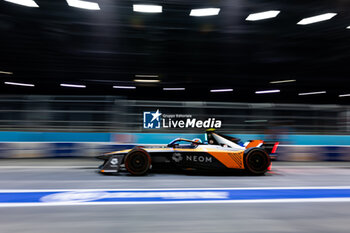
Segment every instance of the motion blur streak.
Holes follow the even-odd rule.
[[[5,84],[9,85],[24,86],[29,87],[33,87],[36,85],[32,84],[23,83],[11,82],[4,82]]]
[[[266,90],[262,91],[256,91],[255,94],[265,94],[274,93],[278,93],[281,91],[279,90]]]
[[[159,108],[163,114],[189,114],[196,118],[199,110],[203,117],[211,117],[222,120],[223,124],[221,131],[230,134],[242,135],[245,140],[249,140],[253,138],[274,138],[282,144],[307,145],[350,145],[346,138],[350,131],[349,107],[340,105],[292,104],[260,103],[234,103],[198,101],[194,102],[180,101],[164,101],[130,100],[116,96],[67,96],[49,95],[45,96],[35,95],[15,95],[7,96],[3,95],[1,99],[2,113],[2,128],[11,129],[18,132],[0,132],[4,141],[12,140],[17,141],[23,141],[44,140],[49,137],[52,143],[62,137],[39,136],[31,137],[23,131],[41,131],[54,133],[58,131],[68,133],[65,137],[72,142],[76,142],[80,140],[87,142],[101,141],[106,142],[111,140],[115,142],[167,143],[184,132],[177,129],[161,128],[157,133],[168,133],[168,135],[160,136],[144,142],[142,134],[132,135],[136,133],[156,133],[142,129],[142,114],[146,111],[155,111]],[[82,132],[98,133],[86,138],[69,136],[69,132]],[[99,133],[125,133],[118,136],[107,136],[103,140]],[[194,129],[185,132],[188,133],[203,134],[203,129]],[[184,94],[189,90],[184,91],[161,91],[165,93]],[[212,93],[211,95],[230,95],[237,92]],[[135,91],[126,89],[122,92],[139,92],[139,86]],[[9,150],[5,155],[18,150]],[[67,87],[62,89],[80,89]],[[12,86],[13,90],[21,87]],[[349,99],[344,96],[343,98],[336,97],[340,99]],[[110,84],[109,89],[115,90]]]
[[[183,91],[186,89],[184,88],[163,88],[163,90],[168,91]]]
[[[287,83],[292,82],[296,82],[296,80],[283,80],[279,81],[272,81],[269,83],[274,84]]]
[[[139,74],[140,75],[135,75],[135,77],[144,78],[156,78],[160,76],[158,75],[153,75]]]
[[[328,13],[320,15],[319,15],[303,19],[296,24],[302,25],[305,25],[319,22],[328,20],[332,18],[338,14],[336,13]]]
[[[120,89],[136,89],[136,87],[134,86],[113,86],[113,88]]]
[[[5,1],[17,4],[24,6],[31,7],[39,7],[35,1],[31,0],[3,0]]]
[[[231,92],[234,90],[232,89],[212,89],[214,90],[210,90],[210,92]]]
[[[98,4],[98,3],[91,2],[87,1],[79,0],[66,0],[69,6],[74,7],[86,9],[91,10],[100,10],[100,8]]]
[[[133,5],[133,9],[135,12],[152,13],[161,13],[162,11],[162,6],[156,5],[145,5],[139,4],[135,4]]]
[[[82,85],[70,84],[60,84],[60,86],[65,87],[81,88],[86,88],[86,85]]]
[[[202,9],[192,9],[190,13],[190,16],[209,16],[218,15],[220,11],[220,9],[218,8],[204,8]]]
[[[160,80],[152,79],[136,79],[133,81],[137,82],[150,83],[156,83],[160,82]]]
[[[213,232],[232,233],[232,229],[239,227],[248,233],[267,232],[277,233],[282,232],[312,233],[347,232],[349,215],[349,202],[344,198],[321,198],[276,199],[232,200],[232,204],[216,202],[207,203],[203,200],[200,204],[192,203],[173,203],[148,202],[144,204],[118,204],[100,203],[96,201],[72,203],[39,203],[47,206],[39,209],[38,204],[8,204],[17,208],[10,208],[4,207],[0,208],[4,213],[0,219],[1,232],[18,232],[25,228],[37,233],[54,233],[75,231],[79,233],[114,232],[118,227],[118,232],[153,232],[157,233],[168,232],[193,232],[188,229],[196,229],[201,232]],[[284,188],[289,194],[298,195],[306,195],[305,191],[320,195],[324,192],[331,194],[335,189],[349,191],[348,181],[350,177],[349,163],[330,162],[318,163],[310,162],[304,163],[274,162],[271,173],[261,177],[243,176],[180,174],[155,174],[145,177],[132,177],[127,175],[111,176],[99,176],[94,169],[78,169],[74,168],[50,170],[40,169],[0,169],[0,184],[2,191],[15,192],[20,196],[12,195],[8,197],[17,199],[28,191],[31,196],[35,192],[59,192],[63,193],[78,190],[92,192],[88,195],[79,197],[91,198],[96,197],[95,192],[104,192],[119,187],[127,192],[141,190],[154,192],[157,190],[175,192],[174,190],[190,191],[207,190],[213,191],[225,187],[231,187],[241,193],[238,197],[244,198],[242,191],[251,190],[250,194],[260,195],[265,194],[274,195],[273,191],[284,194]],[[0,166],[16,165],[29,166],[34,164],[38,166],[63,165],[69,166],[76,165],[84,166],[97,164],[94,159],[60,159],[38,159],[34,161],[26,159],[2,160]],[[261,222],[268,222],[262,231]],[[76,198],[78,195],[67,196]]]
[[[12,72],[0,71],[0,74],[5,74],[12,75],[14,73]]]
[[[254,21],[266,19],[273,18],[277,16],[280,12],[280,11],[271,10],[269,11],[263,12],[251,14],[245,19],[248,21]]]
[[[297,94],[301,96],[306,95],[311,95],[322,94],[326,94],[326,91],[319,91],[317,92],[313,92],[301,93]]]
[[[288,187],[260,188],[255,187],[251,188],[228,188],[222,189],[218,188],[214,189],[171,189],[147,190],[149,189],[129,190],[103,190],[105,191],[89,190],[53,191],[38,190],[34,191],[27,190],[5,191],[0,191],[0,207],[21,206],[46,206],[48,202],[52,205],[79,205],[83,203],[95,205],[132,204],[146,204],[175,203],[179,204],[190,203],[250,203],[287,202],[350,202],[350,190],[348,186],[343,187],[296,187],[298,188]]]

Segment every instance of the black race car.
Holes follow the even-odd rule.
[[[199,139],[193,140],[179,138],[175,139],[166,146],[153,147],[143,146],[137,146],[133,149],[111,152],[96,157],[105,161],[100,167],[100,172],[105,174],[117,173],[121,171],[127,171],[133,175],[146,175],[150,170],[165,169],[203,170],[220,171],[243,170],[256,175],[264,174],[269,168],[271,163],[270,159],[270,155],[276,151],[278,143],[265,143],[261,140],[251,140],[243,145],[239,145],[239,139],[220,134],[214,131],[208,131],[206,134],[207,143],[202,143]]]

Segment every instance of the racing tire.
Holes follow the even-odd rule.
[[[251,148],[247,150],[246,151],[244,157],[244,164],[246,169],[250,174],[255,175],[262,175],[266,173],[271,163],[270,157],[266,151],[260,148]]]
[[[125,167],[128,172],[133,175],[140,176],[147,174],[151,165],[151,160],[150,155],[144,150],[140,149],[137,149],[133,150],[127,154],[124,161]]]

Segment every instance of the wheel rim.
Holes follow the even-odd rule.
[[[252,170],[257,172],[261,172],[266,170],[268,166],[268,159],[265,153],[264,153],[260,151],[254,151],[248,158],[248,164],[251,169]]]
[[[127,170],[131,173],[135,175],[139,175],[144,174],[148,170],[150,162],[148,155],[142,152],[132,152],[128,157],[126,162],[125,163]]]
[[[137,170],[141,170],[144,169],[146,164],[146,160],[144,155],[140,153],[138,153],[136,154],[132,157],[130,162],[133,169],[139,171]]]

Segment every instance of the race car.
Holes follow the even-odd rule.
[[[113,174],[122,171],[126,171],[133,175],[145,175],[150,171],[173,169],[192,170],[221,171],[244,171],[254,175],[261,175],[267,172],[271,164],[270,155],[276,151],[278,143],[265,143],[261,140],[251,140],[243,144],[239,139],[220,134],[214,131],[207,131],[205,135],[206,141],[204,144],[200,139],[191,140],[182,138],[178,138],[172,141],[167,146],[137,146],[131,149],[106,153],[96,157],[105,161],[100,167],[100,172],[104,174]]]

